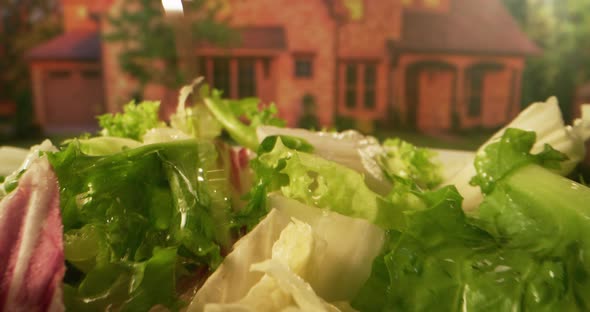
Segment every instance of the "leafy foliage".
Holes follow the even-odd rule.
[[[522,103],[532,103],[556,95],[560,100],[561,108],[567,119],[574,115],[573,106],[577,87],[584,83],[590,81],[590,21],[590,2],[583,0],[565,0],[555,1],[533,0],[502,0],[520,24],[524,31],[542,50],[541,54],[528,58],[523,75],[523,84]]]
[[[61,16],[59,12],[59,0],[34,0],[22,1],[0,0],[0,101],[7,100],[16,103],[15,127],[18,135],[25,135],[31,130],[33,119],[33,110],[31,90],[31,79],[29,71],[29,65],[26,59],[26,55],[32,48],[53,37],[60,33],[62,29]]]
[[[122,70],[138,80],[142,87],[149,83],[155,83],[170,87],[176,88],[195,77],[184,77],[187,71],[183,71],[183,67],[189,66],[195,68],[187,69],[190,74],[198,74],[196,56],[190,56],[191,64],[179,64],[177,49],[194,49],[194,43],[205,41],[217,44],[226,45],[239,40],[238,35],[221,20],[214,18],[224,7],[224,1],[209,1],[203,0],[183,1],[184,10],[186,18],[179,16],[166,20],[160,0],[123,0],[121,4],[121,10],[108,18],[114,30],[105,35],[105,39],[115,43],[121,43],[124,49],[119,58]],[[184,28],[181,33],[175,33],[171,23]]]

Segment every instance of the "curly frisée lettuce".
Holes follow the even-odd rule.
[[[421,148],[397,138],[393,139],[388,139],[383,143],[384,153],[378,156],[378,162],[388,178],[394,180],[399,178],[411,181],[420,187],[426,189],[431,189],[437,186],[442,182],[441,169],[440,164],[435,161],[435,152],[425,148]]]
[[[313,147],[312,153],[325,159],[350,168],[364,175],[366,183],[370,189],[381,195],[387,195],[400,179],[409,181],[424,189],[430,189],[439,185],[442,181],[442,173],[440,164],[435,159],[436,153],[425,148],[421,148],[399,139],[388,139],[382,144],[373,137],[363,135],[357,131],[351,130],[340,132],[318,132],[302,129],[281,128],[270,126],[262,126],[257,128],[257,135],[260,142],[271,136],[289,136],[304,139]]]
[[[213,144],[191,140],[152,144],[105,156],[88,156],[81,151],[79,142],[73,141],[61,152],[47,154],[59,180],[65,243],[65,255],[68,268],[65,280],[65,301],[68,308],[90,311],[101,311],[109,307],[118,307],[123,311],[147,311],[151,307],[159,304],[176,311],[180,306],[175,289],[176,281],[197,267],[214,268],[221,262],[220,250],[227,241],[223,230],[228,221],[218,217],[225,215],[211,210],[212,195],[205,175],[214,164],[218,156]]]
[[[124,113],[116,114],[106,114],[98,117],[99,124],[103,130],[100,132],[104,136],[108,136],[129,138],[135,140],[141,140],[142,136],[150,129],[159,127],[164,125],[163,121],[160,121],[158,113],[160,105],[160,102],[146,101],[136,104],[134,100],[127,104],[123,106]]]
[[[257,174],[260,179],[264,179],[270,191],[279,190],[285,196],[315,207],[326,209],[348,216],[364,219],[386,228],[403,228],[404,224],[403,211],[414,207],[401,207],[393,205],[383,197],[370,190],[366,184],[362,175],[353,170],[315,155],[289,148],[285,145],[280,137],[269,137],[265,140],[274,141],[274,145],[270,151],[259,155],[256,161]],[[261,145],[266,146],[265,141]]]

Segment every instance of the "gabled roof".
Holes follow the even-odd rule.
[[[36,60],[53,60],[88,61],[97,61],[101,59],[101,49],[100,36],[97,31],[78,31],[65,33],[30,50],[26,58],[33,61]]]
[[[402,34],[398,47],[402,50],[420,52],[478,53],[491,54],[518,55],[526,55],[537,54],[541,51],[522,31],[514,19],[499,0],[451,0],[450,12],[446,13],[406,9],[403,15]]]

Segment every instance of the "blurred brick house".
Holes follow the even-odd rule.
[[[332,124],[336,116],[348,117],[362,121],[391,120],[423,130],[446,130],[455,127],[497,127],[517,113],[520,107],[520,86],[525,57],[539,52],[538,48],[524,35],[499,0],[388,0],[380,1],[358,0],[226,0],[229,4],[229,22],[241,33],[241,43],[230,48],[223,48],[202,44],[195,49],[202,73],[212,85],[223,90],[229,97],[258,96],[264,102],[276,102],[283,117],[294,125],[301,114],[303,101],[314,101],[319,121],[325,125]],[[66,34],[30,52],[39,122],[47,128],[61,125],[90,122],[93,114],[103,111],[116,111],[130,98],[134,88],[133,82],[122,73],[117,64],[117,53],[122,47],[100,41],[98,35],[111,27],[100,16],[109,11],[117,14],[117,0],[63,0],[66,26]],[[164,99],[164,111],[170,112],[175,94],[156,86],[149,86],[143,96],[148,99]]]

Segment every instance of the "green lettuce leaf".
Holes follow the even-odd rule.
[[[271,144],[263,143],[264,149],[258,152],[269,151],[259,155],[255,169],[257,176],[264,181],[269,190],[280,190],[284,196],[297,200],[305,204],[333,211],[349,216],[365,219],[385,228],[403,228],[404,224],[403,211],[414,208],[408,207],[395,206],[383,197],[375,193],[368,188],[362,175],[355,171],[342,165],[326,160],[318,156],[290,148],[283,143],[282,139],[274,139],[270,137],[265,140],[274,140],[274,146],[270,149]]]
[[[431,189],[442,183],[442,173],[440,164],[434,161],[435,152],[425,148],[420,148],[412,144],[396,138],[397,139],[388,139],[382,144],[384,152],[377,157],[377,161],[387,177],[393,182],[397,178],[407,179],[424,189]]]
[[[536,140],[536,133],[513,128],[508,128],[504,133],[498,142],[489,145],[481,152],[477,154],[474,163],[477,175],[469,182],[473,185],[479,185],[483,193],[489,193],[493,189],[496,182],[506,176],[511,172],[523,166],[530,164],[537,164],[550,169],[559,170],[561,162],[568,159],[566,155],[554,149],[550,146],[546,144],[541,152],[537,154],[531,154],[530,152],[534,145]]]
[[[102,115],[98,117],[99,124],[102,129],[100,133],[104,136],[109,136],[129,138],[137,141],[141,141],[143,136],[149,129],[164,126],[164,123],[159,120],[159,109],[160,103],[152,101],[145,101],[136,105],[135,101],[132,101],[123,107],[123,113]]]
[[[207,107],[201,103],[201,99],[209,96],[210,91],[208,85],[203,85],[197,90],[199,91],[198,96],[194,101],[194,105],[187,107],[185,106],[186,102],[190,95],[194,93],[194,90],[201,81],[199,78],[190,85],[185,86],[181,88],[178,106],[175,114],[170,117],[171,127],[182,131],[188,135],[197,138],[212,139],[220,135],[222,130],[221,124],[217,120],[211,113]]]
[[[353,302],[353,307],[363,311],[558,311],[587,311],[590,307],[590,263],[585,255],[590,254],[590,189],[565,178],[547,168],[556,169],[564,156],[547,146],[540,154],[529,154],[535,139],[534,134],[510,128],[498,142],[490,144],[478,158],[479,182],[486,195],[475,216],[466,216],[461,209],[461,198],[454,188],[448,187],[435,192],[419,194],[429,208],[406,213],[407,227],[391,240],[385,253],[374,261],[372,275]]]
[[[80,146],[81,151],[85,154],[91,156],[102,156],[117,153],[122,151],[126,149],[130,149],[138,147],[141,145],[141,142],[129,138],[119,137],[104,136],[102,137],[97,137],[85,139],[78,139]]]
[[[256,127],[263,125],[285,126],[285,122],[276,117],[277,109],[273,104],[264,107],[260,107],[260,100],[257,98],[247,98],[239,100],[235,100],[223,99],[221,91],[213,89],[209,97],[205,97],[203,100],[205,104],[210,111],[234,140],[239,144],[252,150],[257,150],[258,146],[258,141],[256,133]]]
[[[156,248],[151,258],[143,262],[136,262],[124,261],[108,263],[97,267],[88,273],[77,288],[68,283],[64,283],[64,304],[68,310],[77,311],[104,311],[115,308],[121,311],[148,311],[156,305],[161,305],[173,311],[178,311],[184,304],[177,300],[176,289],[176,280],[177,250],[173,248]]]
[[[73,296],[65,301],[76,305],[87,302],[89,311],[97,304],[99,311],[110,305],[121,306],[123,310],[145,311],[148,305],[161,304],[175,311],[180,305],[175,292],[175,280],[184,272],[193,270],[197,267],[215,268],[221,261],[220,249],[228,244],[229,202],[218,199],[227,197],[216,193],[222,191],[208,175],[216,169],[218,156],[213,143],[187,140],[147,145],[104,156],[91,156],[84,154],[78,141],[73,141],[61,152],[47,154],[58,177],[60,185],[62,216],[64,227],[66,261],[70,269],[66,275],[66,284],[71,288],[65,293]]]
[[[507,247],[527,252],[537,259],[555,259],[563,263],[563,274],[565,279],[563,304],[574,310],[584,311],[590,309],[590,299],[587,295],[590,291],[590,263],[585,256],[590,252],[590,189],[565,178],[556,173],[560,162],[567,158],[546,145],[543,152],[534,155],[530,154],[530,140],[516,140],[514,134],[506,133],[499,142],[490,145],[486,150],[495,151],[502,149],[503,153],[488,152],[488,162],[507,161],[506,155],[514,154],[510,149],[520,151],[511,157],[516,164],[511,169],[508,163],[499,167],[483,166],[480,176],[487,175],[495,176],[492,189],[488,191],[484,200],[480,206],[475,222]],[[517,131],[521,138],[526,137],[527,132]],[[553,295],[550,286],[543,290]],[[551,282],[545,281],[549,285],[556,287]]]
[[[353,301],[352,306],[361,311],[580,311],[587,310],[587,305],[581,303],[587,295],[587,289],[577,286],[584,278],[575,259],[581,255],[573,248],[556,257],[539,257],[528,250],[507,244],[477,226],[461,211],[461,198],[454,188],[450,187],[429,195],[430,208],[408,214],[407,229],[402,234],[394,233],[389,240],[389,249],[373,263],[372,275]]]

